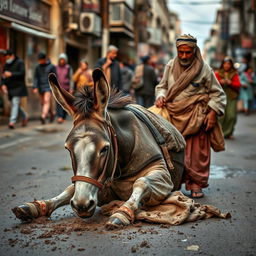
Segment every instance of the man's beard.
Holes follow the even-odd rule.
[[[194,59],[195,58],[190,58],[192,59],[188,59],[184,60],[180,59],[179,60],[180,65],[186,67],[190,66]]]

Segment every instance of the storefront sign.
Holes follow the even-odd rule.
[[[0,0],[0,16],[9,20],[14,20],[18,23],[19,21],[25,23],[29,26],[31,25],[39,27],[45,30],[50,30],[50,10],[51,6],[45,3],[38,0]]]
[[[99,13],[100,11],[100,7],[99,0],[82,0],[82,4],[81,9],[82,12],[94,12]]]

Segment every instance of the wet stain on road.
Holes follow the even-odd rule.
[[[240,168],[236,168],[232,167],[224,166],[211,165],[210,172],[210,178],[213,179],[219,179],[230,178],[234,178],[246,175],[249,175],[252,171],[247,170]]]
[[[59,133],[65,131],[62,129],[60,129],[52,127],[40,127],[35,129],[38,130],[36,131],[43,133]]]

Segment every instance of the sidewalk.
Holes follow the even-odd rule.
[[[52,123],[47,122],[45,125],[42,125],[39,119],[37,120],[30,120],[27,125],[26,127],[21,127],[21,126],[20,122],[15,125],[15,129],[9,129],[8,125],[8,121],[4,124],[0,124],[0,150],[6,147],[17,144],[18,143],[26,141],[28,138],[38,136],[42,136],[43,133],[56,133],[56,132],[69,129],[72,125],[72,121],[69,117],[64,123],[60,124],[57,123],[57,119]]]

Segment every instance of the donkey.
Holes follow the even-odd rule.
[[[66,140],[65,147],[70,153],[74,175],[71,180],[73,184],[69,186],[59,195],[51,199],[26,203],[12,209],[17,218],[26,221],[42,216],[50,216],[55,209],[68,203],[80,218],[87,218],[93,215],[97,205],[101,206],[114,200],[121,200],[126,202],[114,212],[107,221],[106,226],[110,229],[133,223],[136,211],[142,206],[151,206],[160,204],[173,190],[178,188],[183,170],[184,152],[185,142],[181,134],[171,124],[140,106],[133,104],[131,98],[120,94],[110,95],[110,87],[104,74],[101,69],[94,69],[93,74],[94,85],[91,89],[87,86],[75,96],[71,95],[60,86],[54,73],[49,75],[49,80],[55,100],[73,117],[73,127]],[[146,123],[145,119],[138,118],[138,112],[153,116],[156,124],[162,128],[167,128],[167,137],[171,138],[169,152],[157,143],[156,137]],[[174,182],[175,175],[179,179]]]

